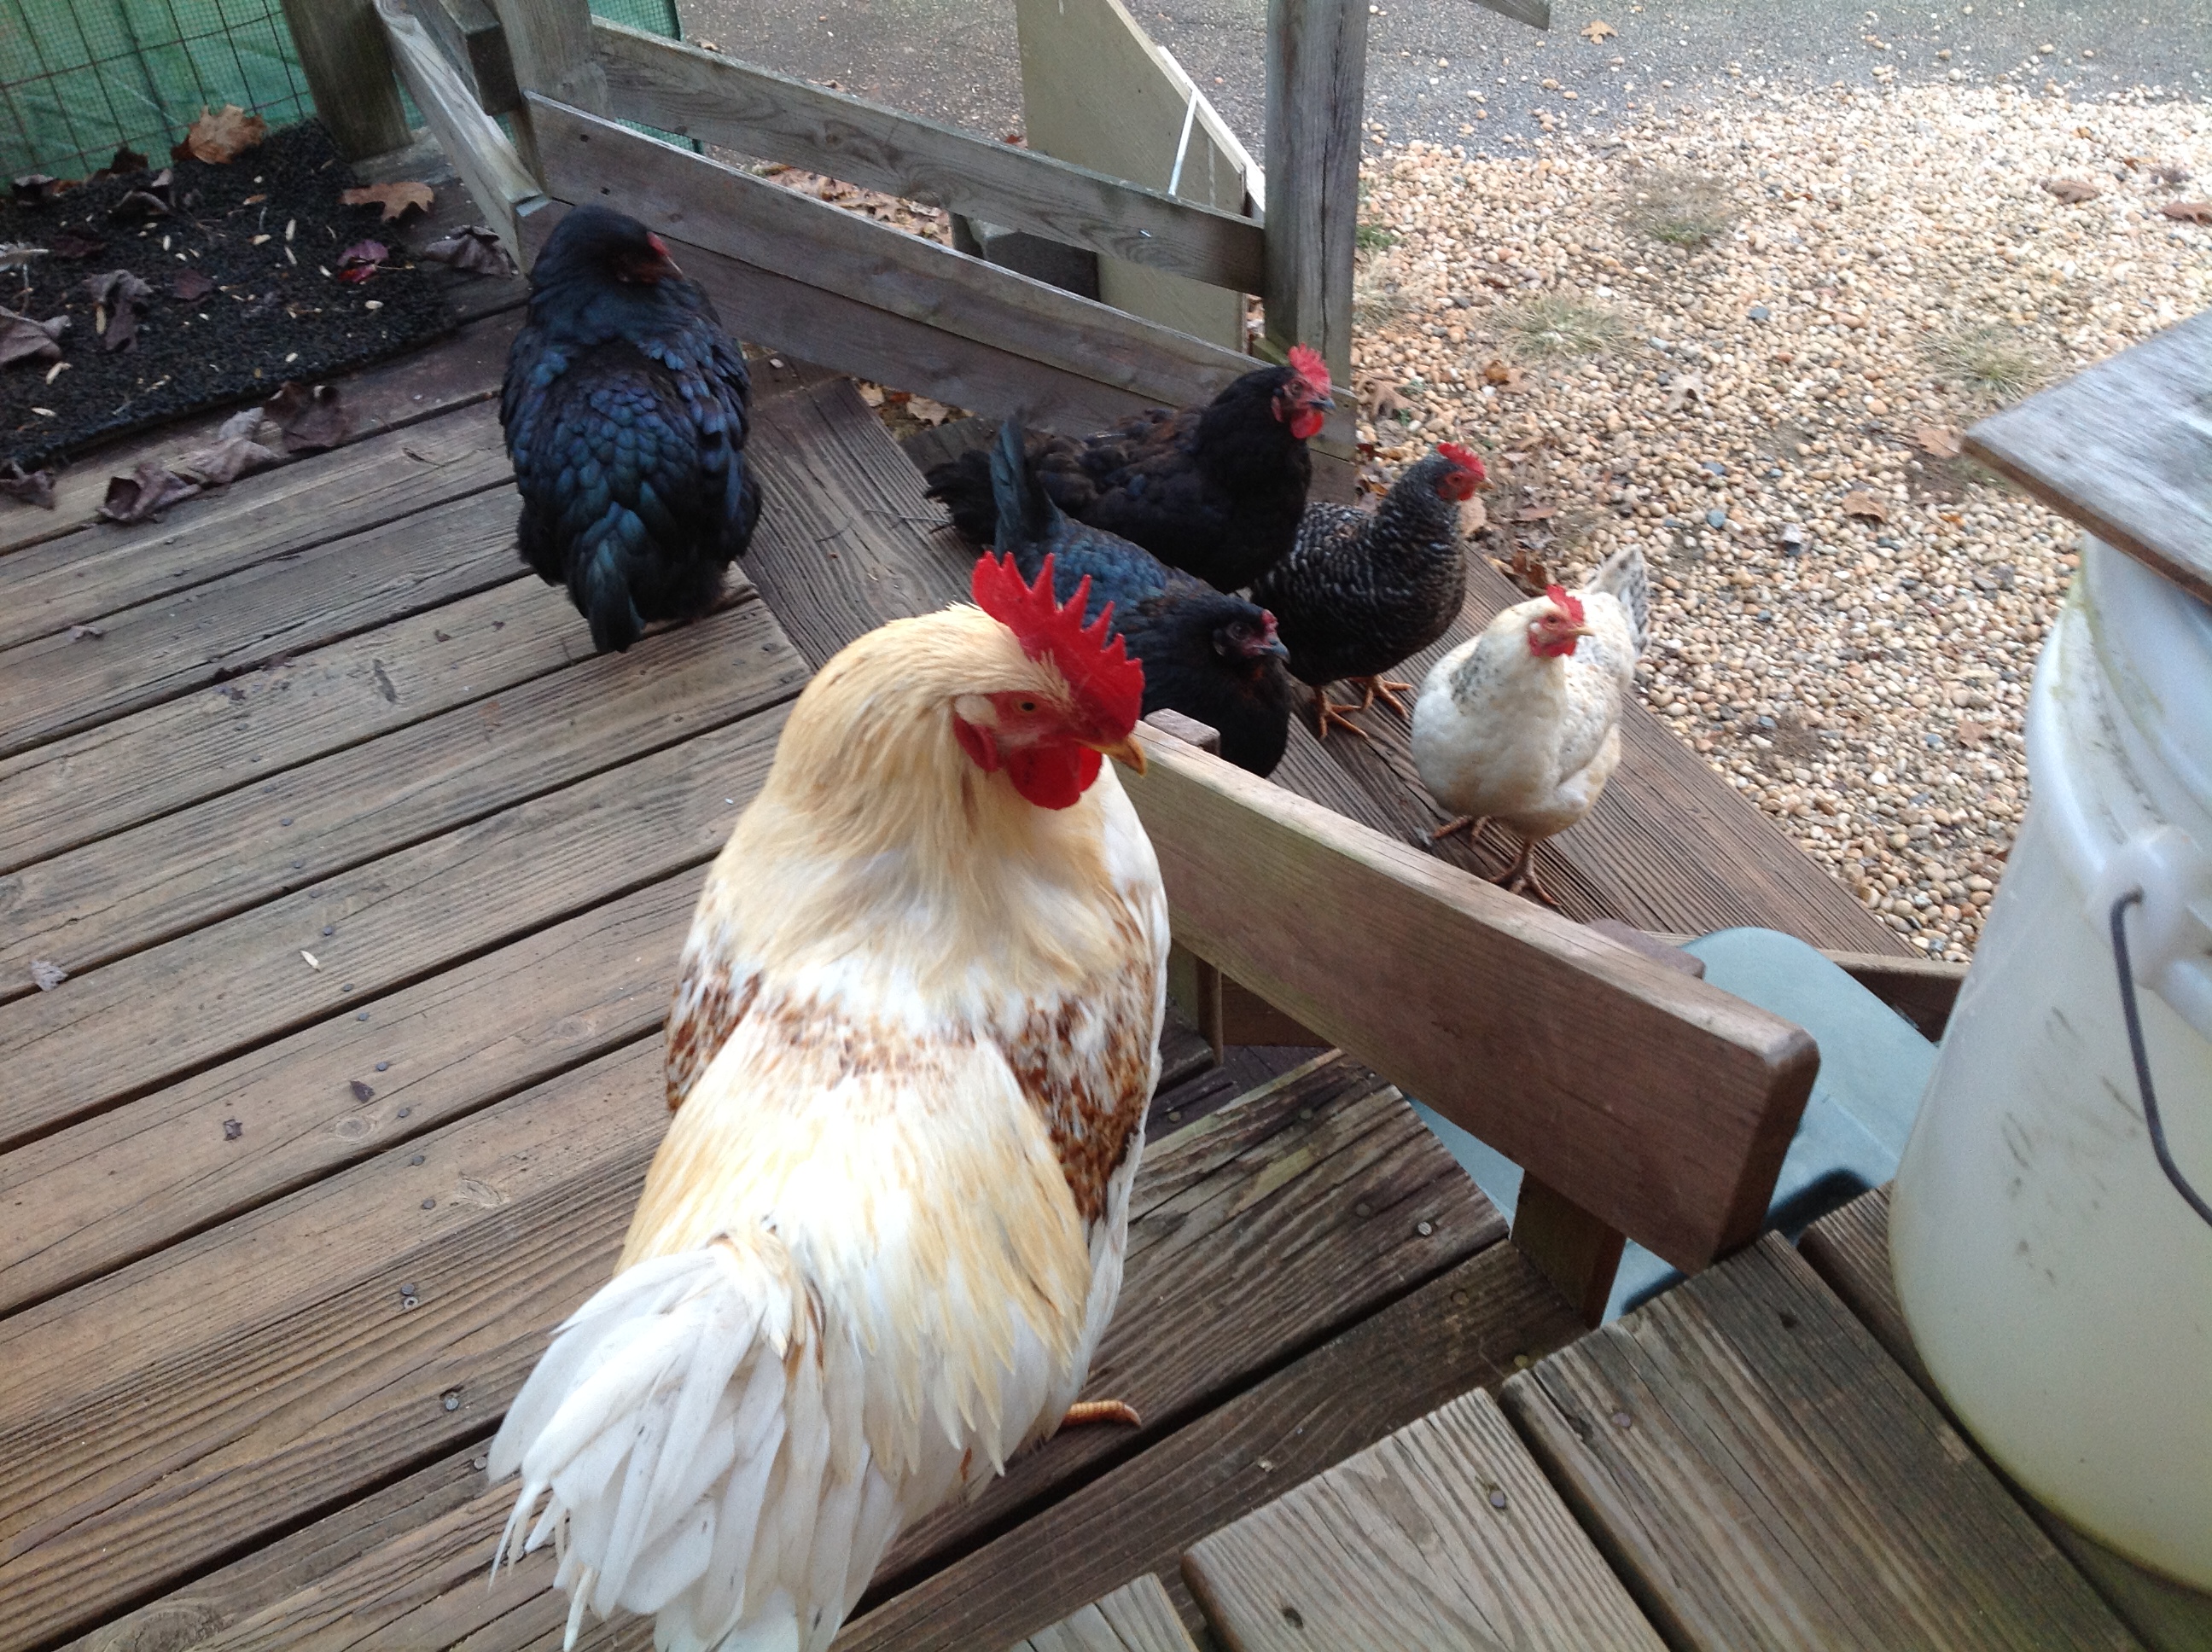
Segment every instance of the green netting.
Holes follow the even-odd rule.
[[[0,0],[0,172],[78,177],[107,163],[119,146],[137,149],[161,162],[202,107],[238,104],[279,126],[313,111],[313,102],[277,0]],[[592,11],[614,21],[675,38],[680,35],[674,0],[592,0]]]

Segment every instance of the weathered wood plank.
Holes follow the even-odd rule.
[[[1887,1230],[1889,1188],[1875,1188],[1808,1227],[1798,1243],[1805,1259],[1938,1408],[1951,1412],[1914,1347],[1897,1297],[1890,1262]],[[2212,1647],[2212,1597],[2152,1572],[2078,1530],[2007,1477],[2001,1466],[1991,1465],[2000,1479],[2144,1644],[2162,1652],[2204,1652]]]
[[[1980,1460],[1788,1244],[1770,1234],[1752,1248],[1678,1287],[1505,1384],[1502,1399],[1530,1446],[1651,1620],[1676,1648],[1771,1646],[1815,1649],[2132,1647],[2133,1638],[2014,1502]]]
[[[31,992],[31,961],[49,958],[76,975],[653,750],[659,750],[796,695],[809,673],[763,605],[748,595],[734,607],[675,631],[647,637],[626,654],[599,654],[569,669],[299,767],[265,784],[227,794],[13,874],[5,883],[10,926],[0,940],[0,1004]]]
[[[0,762],[0,782],[11,803],[0,815],[0,870],[21,867],[252,782],[269,783],[283,770],[352,742],[388,732],[447,709],[490,695],[592,655],[590,638],[562,592],[526,576],[269,665]]]
[[[723,801],[764,775],[785,716],[780,707],[511,808],[0,1008],[0,1054],[12,1080],[0,1108],[0,1147],[12,1147],[340,1009],[354,1009],[449,963],[712,857],[727,835],[737,811]]]
[[[1266,162],[1269,184],[1266,322],[1267,336],[1281,349],[1303,342],[1320,352],[1335,381],[1350,387],[1352,298],[1368,8],[1365,0],[1268,0],[1266,48],[1267,118]]]
[[[1242,290],[1255,290],[1264,271],[1264,234],[1257,223],[1028,149],[1012,147],[738,61],[602,21],[593,31],[615,105],[623,117],[949,210],[974,216],[1133,262]]]
[[[1197,1652],[1168,1594],[1157,1577],[1148,1574],[1137,1578],[1057,1624],[1037,1631],[1008,1652]]]
[[[596,54],[588,0],[492,0],[501,22],[517,83],[526,94],[534,94],[602,113],[607,109],[606,78]]]
[[[837,1652],[942,1652],[1008,1643],[1142,1573],[1171,1571],[1187,1546],[1469,1388],[1498,1383],[1522,1360],[1570,1341],[1579,1328],[1565,1304],[1513,1247],[1497,1244],[1398,1301],[1125,1464],[859,1619],[838,1638]]]
[[[355,422],[347,445],[359,444],[390,429],[420,423],[496,396],[520,315],[512,307],[464,325],[434,347],[380,363],[334,380]],[[56,507],[50,510],[0,499],[0,556],[89,528],[112,475],[129,475],[140,462],[176,458],[208,445],[231,410],[220,410],[128,437],[88,452],[55,478]],[[174,506],[163,520],[175,532],[218,505],[226,495],[219,491]],[[287,465],[319,460],[316,455],[287,456]],[[99,526],[94,532],[114,533],[114,528]]]
[[[425,27],[484,113],[495,116],[520,109],[521,100],[501,21],[487,0],[410,0],[410,9]]]
[[[1142,320],[812,199],[701,156],[680,151],[567,106],[535,100],[532,103],[549,194],[571,203],[615,197],[670,238],[715,253],[1130,395],[1170,403],[1206,398],[1252,366],[1249,358]],[[848,371],[841,338],[770,339],[742,312],[726,319],[739,331]],[[980,411],[1004,414],[1012,408],[975,404]]]
[[[1968,429],[1964,440],[1967,452],[2016,481],[2053,508],[2208,602],[2212,600],[2212,420],[2204,410],[2212,392],[2212,312],[2186,320]]]
[[[191,501],[161,521],[126,527],[106,525],[0,559],[0,648],[47,635],[222,577],[498,486],[512,477],[495,408],[483,404],[456,411],[435,422],[351,444],[307,465],[293,465],[243,478],[209,500]]]
[[[313,99],[314,112],[325,123],[340,153],[349,160],[359,160],[405,147],[410,138],[404,112],[375,20],[373,0],[283,0],[283,15]]]
[[[1455,1652],[1472,1646],[1662,1652],[1663,1644],[1532,1460],[1488,1394],[1479,1389],[1458,1398],[1196,1545],[1183,1558],[1183,1574],[1216,1633],[1237,1652],[1308,1652],[1316,1646],[1389,1646],[1413,1652]]]
[[[16,753],[313,647],[513,580],[515,495],[502,486],[274,562],[264,562],[104,617],[101,638],[75,640],[66,631],[0,650],[0,705],[8,708],[0,733],[0,756]]]
[[[1148,771],[1121,779],[1158,852],[1177,938],[1317,1034],[1364,1060],[1605,1222],[1688,1269],[1755,1236],[1818,1063],[1804,1031],[1357,823],[1140,725]]]
[[[1533,1174],[1523,1174],[1516,1199],[1511,1238],[1576,1308],[1585,1325],[1594,1327],[1601,1323],[1625,1247],[1625,1236]]]
[[[539,195],[540,185],[495,119],[483,110],[468,82],[441,52],[422,21],[406,10],[401,0],[374,0],[394,66],[475,202],[520,267],[526,270],[529,262],[519,229],[518,208]]]

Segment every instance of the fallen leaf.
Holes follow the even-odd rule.
[[[1922,426],[1915,430],[1914,443],[1925,453],[1939,459],[1957,458],[1961,450],[1959,431],[1948,428]]]
[[[72,641],[98,640],[105,636],[104,628],[89,624],[75,624],[70,627],[70,635]]]
[[[933,427],[947,422],[953,410],[944,404],[925,397],[915,396],[908,400],[907,410],[908,413],[926,426]]]
[[[1879,522],[1887,520],[1887,508],[1869,492],[1863,489],[1854,489],[1845,495],[1841,506],[1846,514]]]
[[[2086,179],[2052,178],[2041,180],[2041,188],[2065,203],[2081,203],[2097,197],[2103,192],[2098,185]]]
[[[425,259],[446,263],[465,272],[495,276],[513,276],[519,273],[502,244],[487,225],[468,226],[426,246],[421,255]]]
[[[1987,738],[1990,731],[1982,723],[1972,719],[1965,719],[1960,722],[1957,731],[1957,738],[1961,744],[1971,748],[1978,746]]]
[[[370,280],[390,256],[389,247],[380,242],[365,240],[344,249],[337,262],[337,278],[343,282],[357,284]]]
[[[72,259],[85,259],[103,251],[106,243],[100,239],[65,232],[49,238],[52,243],[51,251],[54,256]]]
[[[1593,20],[1578,32],[1583,38],[1595,43],[1617,34],[1617,30],[1610,25],[1601,21]]]
[[[287,381],[263,406],[282,431],[284,448],[291,452],[317,451],[340,445],[351,432],[352,416],[341,404],[339,392],[335,386],[318,385],[310,389],[294,381]]]
[[[53,488],[53,472],[46,468],[26,473],[15,462],[10,461],[6,474],[0,474],[0,495],[27,504],[49,509],[56,508]]]
[[[147,171],[150,164],[147,156],[124,145],[119,147],[107,166],[93,173],[89,182],[112,176],[127,176]]]
[[[138,317],[152,297],[152,288],[128,270],[116,270],[87,278],[71,291],[95,305],[95,320],[104,351],[112,353],[131,346],[135,341]]]
[[[2160,206],[2160,211],[2165,216],[2176,220],[2200,224],[2212,225],[2212,201],[2200,200],[2167,202]]]
[[[242,1122],[234,1119],[222,1121],[223,1137],[227,1140],[236,1140],[241,1139],[243,1133]]]
[[[196,270],[186,268],[177,272],[172,280],[171,291],[173,297],[184,302],[195,302],[216,290],[217,286],[211,279]]]
[[[303,949],[299,954],[312,969],[319,971],[322,967],[313,953]]]
[[[1533,522],[1547,519],[1556,514],[1559,507],[1556,504],[1530,504],[1520,507],[1516,513],[1516,520],[1523,522]]]
[[[123,525],[131,525],[154,518],[173,504],[198,494],[199,487],[176,476],[155,461],[143,462],[131,477],[111,477],[105,499],[97,513],[99,519]]]
[[[12,181],[13,197],[18,204],[39,204],[53,199],[63,186],[58,179],[50,175],[34,173],[14,178]]]
[[[1502,361],[1493,358],[1485,365],[1482,370],[1482,377],[1485,382],[1492,385],[1502,385],[1507,383],[1515,370],[1506,366]]]
[[[416,181],[398,181],[348,189],[340,195],[340,202],[346,206],[375,205],[381,209],[380,222],[390,222],[403,217],[410,210],[428,211],[435,198],[431,186]]]
[[[2151,175],[2156,182],[2167,186],[2176,186],[2188,180],[2193,175],[2186,166],[2178,162],[2162,162],[2153,167]]]
[[[268,125],[259,115],[248,113],[234,104],[213,112],[205,106],[173,154],[179,161],[188,157],[212,164],[226,164],[245,151],[259,144],[268,134]]]
[[[169,216],[173,210],[173,173],[166,167],[144,185],[124,194],[109,210],[109,218],[125,222],[157,219]]]
[[[1380,375],[1369,375],[1358,380],[1356,386],[1361,404],[1371,422],[1378,424],[1387,419],[1396,417],[1400,413],[1412,410],[1412,406],[1400,392],[1398,387],[1386,378]]]
[[[1703,404],[1705,398],[1701,374],[1692,372],[1674,374],[1668,385],[1665,410],[1669,414],[1679,413],[1692,398]]]
[[[34,984],[40,992],[51,992],[68,979],[68,972],[61,966],[49,960],[39,959],[33,961],[29,969]]]
[[[0,307],[0,368],[22,361],[58,361],[63,354],[58,339],[70,329],[70,320],[65,314],[41,322]]]
[[[194,452],[174,462],[171,468],[181,478],[209,487],[227,485],[240,477],[283,462],[283,455],[246,436],[223,437],[210,446]]]
[[[884,392],[880,386],[866,381],[856,381],[859,393],[865,404],[872,409],[879,409],[884,406],[885,399]]]

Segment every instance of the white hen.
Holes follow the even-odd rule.
[[[1440,659],[1425,681],[1412,720],[1412,750],[1421,780],[1435,797],[1461,817],[1433,834],[1432,841],[1495,817],[1520,835],[1522,847],[1512,867],[1496,879],[1516,893],[1525,886],[1551,902],[1532,865],[1535,844],[1578,823],[1592,807],[1620,759],[1619,718],[1648,634],[1649,589],[1643,553],[1632,544],[1607,559],[1577,593],[1558,587],[1499,612],[1483,632]]]

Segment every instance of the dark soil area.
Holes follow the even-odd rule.
[[[451,325],[446,271],[420,267],[375,206],[345,207],[338,197],[358,181],[316,120],[282,129],[227,164],[171,161],[167,216],[137,216],[163,163],[157,157],[149,170],[89,179],[44,202],[0,203],[0,241],[51,249],[25,272],[0,272],[0,306],[42,322],[66,313],[61,371],[48,380],[56,363],[32,361],[0,368],[0,469],[11,459],[28,470],[82,452],[96,441],[212,407],[266,398],[288,379],[309,383],[415,346]],[[125,270],[150,286],[132,344],[112,353],[102,349],[93,300],[80,290],[88,278]],[[383,242],[393,258],[360,285],[336,279],[343,251],[367,239]],[[177,297],[177,280],[192,271],[215,284],[196,299]]]

